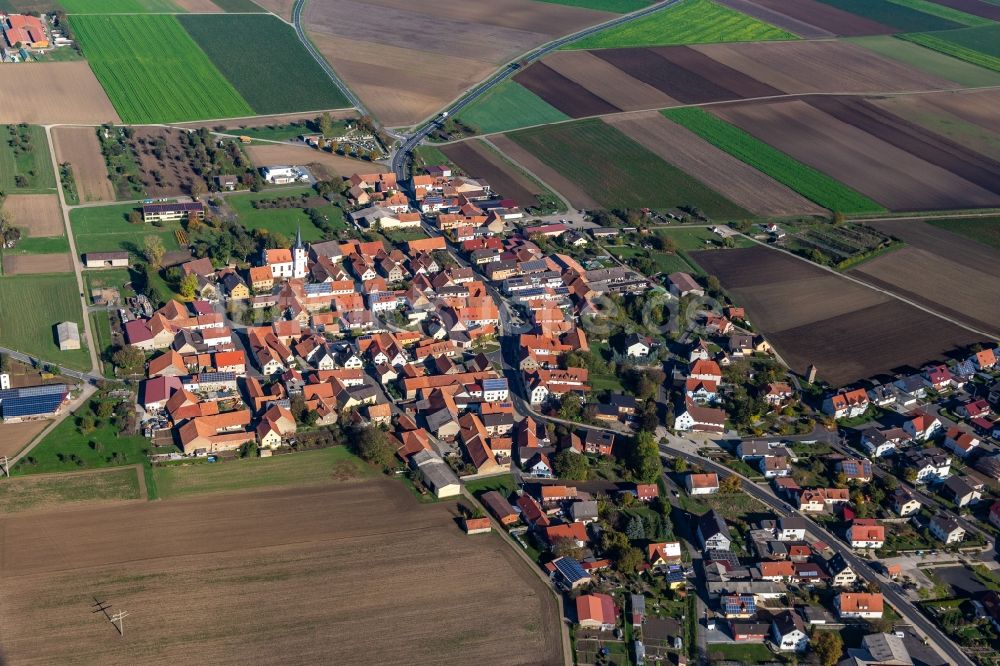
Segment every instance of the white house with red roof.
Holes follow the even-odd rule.
[[[930,415],[923,411],[918,410],[912,413],[907,421],[903,423],[903,430],[915,440],[926,440],[935,436],[943,427],[942,423],[938,417]]]

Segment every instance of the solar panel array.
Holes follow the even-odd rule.
[[[557,570],[569,581],[576,581],[589,576],[577,560],[567,557],[562,557],[553,562]]]
[[[6,418],[40,415],[54,412],[59,407],[68,391],[67,385],[61,384],[53,384],[40,386],[10,389],[0,391],[0,413]]]
[[[754,614],[756,611],[755,601],[753,595],[733,595],[722,598],[723,613],[728,616],[735,615],[743,615]]]

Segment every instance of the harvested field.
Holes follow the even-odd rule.
[[[0,95],[0,123],[32,123],[42,125],[61,123],[89,123],[122,122],[108,97],[85,61],[76,60],[69,62],[32,63],[19,67],[0,67],[0,85],[6,90],[18,90],[18,95]],[[73,104],[67,104],[66,100],[73,100]]]
[[[979,342],[978,336],[919,309],[778,251],[758,246],[747,249],[702,251],[690,254],[708,273],[716,276],[738,304],[745,307],[756,326],[774,345],[779,355],[798,373],[804,373],[810,364],[817,365],[819,377],[835,386],[842,386],[864,378],[894,371],[898,368],[918,366],[944,356],[956,348]]]
[[[604,100],[625,111],[661,108],[678,105],[677,101],[656,88],[650,85],[625,74],[618,68],[588,51],[556,51],[545,58],[544,63],[550,68],[565,77],[589,90]]]
[[[965,121],[979,126],[992,133],[1000,134],[1000,114],[995,113],[1000,101],[1000,90],[982,90],[921,96],[919,103],[955,116]]]
[[[355,173],[379,173],[388,171],[386,166],[378,163],[359,160],[303,146],[272,144],[258,144],[248,146],[244,149],[255,166],[319,164],[329,174],[335,176],[349,176]]]
[[[832,37],[833,33],[801,20],[796,19],[769,8],[756,4],[750,0],[716,0],[721,4],[795,34],[801,37],[809,39]]]
[[[983,294],[1000,295],[1000,276],[984,273],[964,262],[947,259],[934,251],[911,247],[905,247],[862,264],[850,274],[883,287],[976,328],[1000,337],[1000,310],[996,306],[996,299],[983,298]],[[994,266],[1000,261],[1000,254],[994,253]]]
[[[107,201],[115,201],[114,187],[108,177],[106,165],[94,128],[86,127],[58,127],[51,130],[57,158],[60,164],[68,162],[72,165],[73,176],[79,192],[81,203]]]
[[[740,104],[714,110],[716,114],[776,148],[869,196],[892,210],[929,210],[996,206],[1000,201],[1000,197],[935,165],[931,164],[864,131],[840,121],[800,100],[764,104]]]
[[[825,210],[757,170],[714,146],[655,111],[645,114],[606,118],[607,122],[672,164],[724,195],[738,205],[759,216],[783,216],[799,214],[826,215]]]
[[[943,5],[970,14],[995,21],[1000,21],[1000,7],[990,2],[983,2],[979,0],[934,0],[936,4]]]
[[[525,149],[505,135],[495,135],[490,137],[490,141],[508,157],[525,169],[539,178],[566,198],[574,207],[582,210],[601,207],[585,189],[539,159],[529,151]]]
[[[489,182],[494,191],[505,197],[513,198],[523,207],[535,207],[540,203],[536,195],[540,189],[532,180],[508,164],[480,141],[468,141],[441,147],[442,152],[472,178],[482,178]]]
[[[997,218],[970,218],[953,220],[934,220],[926,222],[917,222],[905,220],[887,220],[870,223],[880,231],[901,239],[912,247],[931,252],[953,262],[959,262],[988,276],[1000,278],[1000,246],[991,247],[978,241],[981,235],[967,236],[948,230],[949,223],[978,225],[984,223],[996,228],[1000,223]]]
[[[49,420],[38,420],[18,423],[0,423],[0,456],[6,456],[11,457],[17,454],[52,422]]]
[[[143,471],[141,465],[127,468],[96,471],[16,476],[6,480],[0,486],[0,514],[28,511],[64,511],[83,507],[92,508],[96,506],[114,506],[146,500],[145,485],[142,481]]]
[[[210,0],[173,0],[173,2],[186,11],[194,13],[205,12],[219,12],[221,8]]]
[[[827,97],[817,97],[808,100],[810,105],[845,123],[861,129],[896,147],[950,172],[995,194],[1000,194],[1000,163],[947,139],[933,134],[914,124],[904,120],[865,100]]]
[[[542,63],[537,63],[515,75],[514,80],[563,113],[576,118],[606,114],[623,110],[580,85]]]
[[[54,662],[99,660],[105,663],[178,663],[316,662],[335,654],[342,663],[418,664],[431,663],[549,664],[562,662],[558,610],[550,590],[497,535],[468,538],[455,525],[453,503],[419,505],[401,483],[385,480],[320,488],[284,490],[0,518],[5,535],[0,574],[9,579],[0,613],[0,631],[8,658],[15,662],[28,658]],[[123,641],[103,617],[89,613],[94,595],[130,612],[130,635]],[[470,628],[469,618],[491,618]],[[58,548],[50,535],[59,534]]]
[[[338,73],[376,115],[388,125],[411,125],[434,113],[501,64],[553,38],[611,18],[614,14],[529,0],[500,0],[490,3],[472,3],[461,0],[450,0],[429,4],[412,3],[405,0],[318,0],[308,3],[304,19],[312,40]],[[373,29],[372,16],[378,16],[378,30]]]
[[[990,86],[1000,85],[1000,73],[947,55],[892,36],[872,36],[868,37],[851,38],[851,42],[885,57],[899,62],[932,75],[967,87]]]
[[[3,210],[12,216],[13,223],[23,231],[26,236],[33,237],[42,237],[61,236],[65,234],[65,227],[57,194],[27,194],[23,195],[11,194],[3,201]]]
[[[822,92],[827,93],[877,93],[955,88],[951,81],[919,71],[898,62],[877,55],[852,43],[841,41],[799,41],[797,42],[703,45],[692,48],[715,60],[786,93]]]
[[[3,256],[3,272],[7,275],[22,275],[73,272],[74,268],[72,257],[69,253],[61,253],[57,254],[36,254],[14,255],[7,254]]]
[[[690,47],[654,48],[653,50],[675,66],[701,77],[731,93],[729,99],[753,98],[780,95],[783,91],[753,78],[744,73],[717,61]]]
[[[665,58],[652,49],[606,49],[593,52],[600,58],[608,62],[629,75],[660,90],[667,95],[685,104],[695,104],[735,99],[739,96],[735,93],[704,78],[693,72],[672,64]]]
[[[896,31],[894,28],[842,10],[817,0],[796,0],[792,3],[785,0],[753,0],[756,4],[781,13],[797,20],[802,21],[841,36],[855,36],[879,34],[891,34]]]
[[[288,21],[292,20],[292,11],[294,4],[294,0],[256,0],[256,4],[266,10],[278,15]]]

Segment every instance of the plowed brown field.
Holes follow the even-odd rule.
[[[0,123],[11,123],[56,124],[121,122],[107,96],[86,62],[82,61],[34,63],[0,67],[0,88],[7,93],[0,95]],[[18,91],[14,95],[8,91]]]
[[[539,202],[536,196],[539,189],[535,183],[479,141],[468,141],[444,146],[441,149],[444,154],[470,176],[474,178],[482,178],[489,182],[494,191],[504,197],[514,198],[522,207],[538,206]]]
[[[766,7],[754,3],[749,0],[718,0],[720,4],[724,5],[748,15],[793,33],[801,37],[811,39],[833,37],[834,33]]]
[[[719,149],[655,111],[647,113],[605,118],[605,121],[623,132],[665,160],[693,176],[740,206],[760,216],[783,216],[799,214],[825,215],[825,210],[759,171]]]
[[[14,225],[21,229],[28,237],[43,237],[62,236],[65,232],[65,227],[57,194],[36,194],[24,195],[10,195],[4,200],[3,209],[12,215]]]
[[[374,114],[389,125],[412,125],[435,112],[475,83],[483,79],[499,65],[555,37],[607,20],[612,14],[556,4],[521,0],[497,0],[489,3],[448,0],[432,3],[414,3],[407,0],[314,0],[306,6],[305,24],[316,46]]]
[[[781,357],[795,372],[804,373],[810,364],[816,364],[819,377],[837,387],[905,367],[914,367],[945,356],[957,348],[983,341],[977,335],[924,311],[781,252],[757,245],[753,248],[694,252],[692,256],[708,273],[716,276],[738,304],[745,307],[756,328],[764,333]]]
[[[947,6],[974,15],[996,21],[1000,21],[1000,8],[989,2],[982,2],[978,0],[935,0],[936,4]]]
[[[1000,161],[1000,120],[992,110],[996,108],[998,97],[985,95],[989,90],[977,95],[946,93],[927,95],[888,97],[871,100],[872,103],[896,115],[980,153]],[[989,124],[995,125],[997,129],[988,129]]]
[[[713,110],[721,117],[801,161],[849,185],[893,210],[930,210],[997,206],[1000,202],[999,196],[846,123],[840,121],[802,101],[786,101],[764,104],[739,104]]]
[[[108,177],[107,169],[98,139],[94,128],[86,127],[56,127],[52,132],[57,158],[60,164],[68,162],[72,165],[73,175],[82,203],[115,200],[114,188]]]
[[[566,198],[573,206],[579,209],[591,209],[600,207],[598,203],[584,190],[578,185],[547,165],[532,154],[505,135],[492,135],[489,140],[507,156]]]
[[[3,255],[3,269],[5,274],[12,275],[41,274],[73,272],[74,267],[71,255],[67,253],[49,254]]]
[[[837,8],[817,0],[795,0],[791,2],[784,0],[754,0],[756,4],[784,14],[794,19],[802,21],[842,36],[856,36],[886,34],[897,32],[894,28]]]
[[[557,606],[551,592],[498,535],[464,536],[454,522],[454,504],[419,505],[401,483],[386,480],[308,489],[294,489],[0,518],[0,574],[6,580],[0,606],[0,640],[11,662],[143,664],[209,663],[550,664],[562,662]],[[91,613],[94,597],[129,613],[122,638],[101,613]]]
[[[17,423],[0,423],[0,456],[12,457],[22,450],[39,433],[50,424],[51,420],[39,420]]]
[[[620,108],[597,95],[581,85],[566,77],[542,63],[537,63],[514,76],[515,81],[567,115],[577,118],[618,112]]]
[[[626,74],[613,65],[599,58],[591,52],[580,50],[556,51],[545,58],[545,64],[553,70],[582,86],[621,109],[629,111],[633,110],[656,109],[676,106],[680,103],[656,88]]]

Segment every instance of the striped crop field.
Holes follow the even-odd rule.
[[[833,178],[816,170],[768,144],[756,138],[739,128],[700,109],[692,108],[682,108],[663,111],[664,115],[712,144],[762,172],[819,205],[832,211],[847,213],[882,211],[884,207]]]
[[[898,37],[945,54],[985,68],[1000,71],[1000,24],[937,32],[914,33],[898,35]]]
[[[107,16],[77,15],[70,18],[75,34],[90,65],[124,123],[139,124],[249,116],[254,114],[253,109],[212,63],[174,16],[164,15],[115,15]]]

